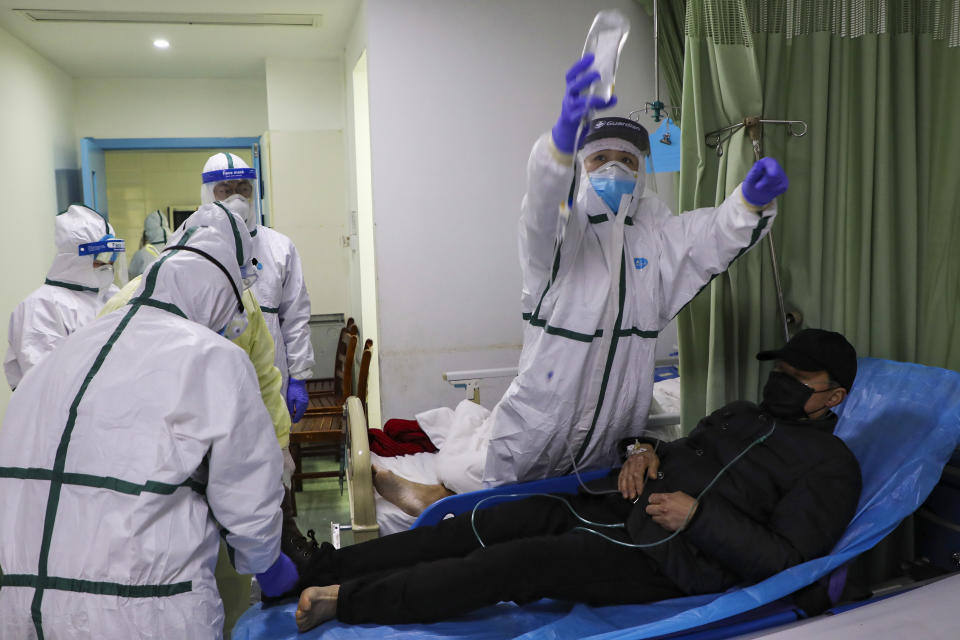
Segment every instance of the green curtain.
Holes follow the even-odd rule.
[[[861,354],[960,370],[960,177],[960,126],[953,115],[960,100],[960,15],[953,14],[953,3],[901,0],[688,0],[684,36],[681,210],[717,204],[736,186],[754,159],[741,131],[726,143],[722,159],[704,145],[704,134],[756,114],[766,119],[803,120],[809,125],[806,136],[789,139],[783,127],[766,126],[763,137],[764,153],[781,161],[791,181],[773,226],[787,308],[802,312],[805,326],[843,331]],[[783,340],[766,243],[743,256],[679,315],[683,420],[688,431],[701,416],[731,400],[758,398],[766,372],[753,357],[758,350],[778,346]],[[899,561],[913,556],[912,522],[908,519],[882,543],[859,559],[850,572],[854,580],[871,585],[900,573]],[[681,37],[661,29],[659,38]]]
[[[703,144],[706,133],[760,114],[765,119],[804,120],[810,128],[804,137],[788,138],[784,127],[766,126],[763,135],[764,154],[779,159],[792,182],[788,193],[779,200],[779,214],[773,226],[787,308],[802,312],[805,326],[843,331],[861,354],[960,369],[960,323],[956,319],[960,296],[960,187],[955,149],[960,149],[960,127],[952,116],[953,106],[960,103],[960,49],[950,37],[960,26],[941,3],[827,1],[690,0],[686,6],[680,210],[718,204],[741,181],[754,157],[742,131],[725,143],[722,158]],[[739,259],[679,315],[684,427],[689,430],[701,416],[734,398],[758,398],[764,375],[753,354],[784,342],[766,243]]]

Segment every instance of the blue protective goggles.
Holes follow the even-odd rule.
[[[116,261],[118,254],[125,252],[125,242],[122,238],[117,238],[111,234],[107,234],[97,241],[79,245],[78,252],[79,256],[93,255],[95,261],[112,264]]]
[[[252,168],[226,168],[228,169],[210,171],[202,173],[202,180],[203,184],[234,180],[255,180],[257,177],[256,170]]]

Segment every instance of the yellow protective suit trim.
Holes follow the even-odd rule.
[[[144,247],[145,250],[152,255],[157,258],[159,258],[161,254],[158,248],[151,244],[146,244]]]
[[[288,446],[291,423],[285,400],[282,393],[282,375],[274,365],[274,343],[257,300],[251,290],[245,290],[242,296],[243,304],[248,316],[248,328],[233,341],[248,354],[257,374],[263,401],[273,421],[276,437],[282,449]],[[105,315],[126,305],[139,287],[142,275],[133,279],[108,301],[98,315]]]
[[[549,142],[549,151],[554,160],[561,166],[573,166],[573,154],[564,152],[558,149],[555,145],[551,135]]]

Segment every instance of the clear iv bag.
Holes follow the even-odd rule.
[[[629,33],[630,25],[629,21],[623,13],[615,9],[601,11],[596,15],[586,38],[583,54],[593,53],[595,57],[592,68],[600,74],[600,80],[591,86],[591,93],[608,101],[613,94],[615,77],[621,52]]]

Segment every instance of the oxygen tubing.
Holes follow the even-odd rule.
[[[615,544],[630,548],[650,548],[667,542],[675,537],[687,527],[700,501],[726,471],[755,446],[763,442],[775,431],[776,421],[769,431],[755,440],[723,467],[697,496],[693,505],[690,509],[682,526],[663,539],[650,543],[628,543],[616,540],[598,531],[583,526],[575,527],[573,531],[580,530],[597,535]],[[566,498],[553,494],[535,493],[531,494],[504,494],[488,497],[478,501],[471,511],[471,527],[481,547],[486,547],[476,527],[475,516],[481,504],[488,501],[501,498],[543,496],[559,500],[564,503],[575,518],[587,525],[602,528],[625,528],[626,523],[598,523],[587,520],[578,514]],[[604,492],[594,492],[587,490],[595,495],[599,495],[618,492],[614,490]],[[574,470],[581,485],[586,489],[575,466]]]

